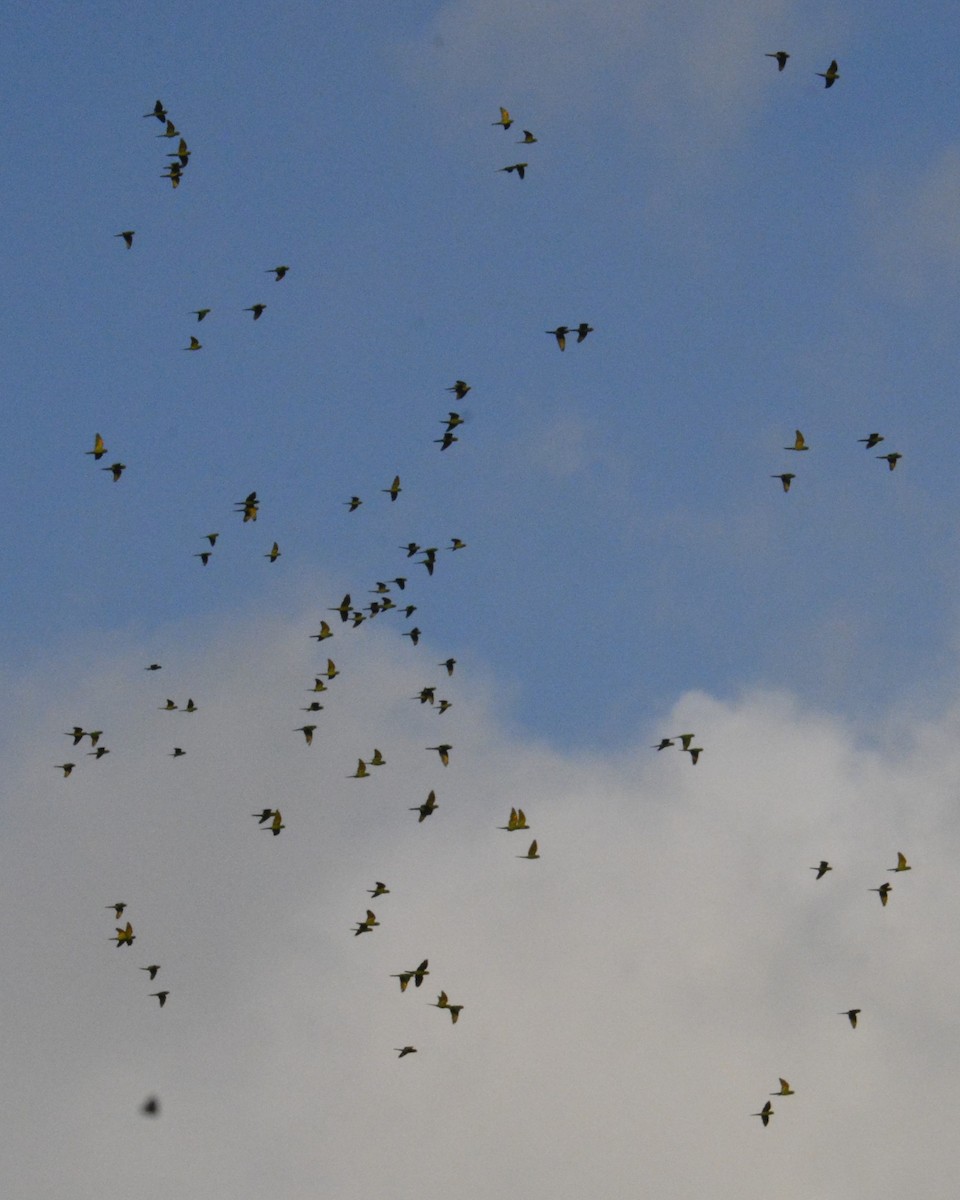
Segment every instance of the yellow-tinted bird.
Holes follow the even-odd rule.
[[[401,490],[400,477],[396,475],[389,489],[380,489],[391,496],[391,502],[395,501]]]
[[[168,698],[166,701],[164,706],[160,706],[160,711],[173,711],[177,710],[178,706],[173,700]]]
[[[402,973],[390,975],[394,978],[399,978],[401,993],[405,992],[408,985],[413,976],[413,972],[402,972]]]
[[[373,755],[368,765],[373,766],[380,766],[385,765],[386,761],[379,749],[374,748]]]
[[[884,436],[876,432],[872,432],[865,438],[858,439],[859,442],[865,444],[865,448],[870,449],[874,447],[885,439]]]
[[[321,620],[320,627],[320,631],[318,634],[310,635],[311,639],[321,641],[333,636],[332,630],[330,629],[329,625],[325,620]]]
[[[275,281],[278,282],[282,280],[290,269],[288,265],[281,265],[267,270],[265,273],[271,273],[275,274]]]
[[[433,1002],[433,1006],[440,1008],[448,1008],[448,997],[446,991],[441,991],[436,1002]]]
[[[825,79],[825,87],[830,88],[839,77],[838,64],[836,60],[832,60],[826,72],[817,72],[816,74]]]
[[[76,764],[71,762],[67,762],[62,764],[55,764],[56,769],[61,769],[65,778],[70,776]]]
[[[355,511],[363,503],[362,499],[354,495],[347,502],[343,502],[345,506],[348,506],[349,513]]]
[[[790,1086],[787,1080],[779,1076],[780,1089],[778,1092],[772,1093],[769,1095],[782,1096],[786,1096],[796,1094]]]
[[[272,823],[269,827],[269,830],[273,836],[278,836],[281,830],[285,828],[285,826],[282,821],[281,811],[278,809],[274,811]]]
[[[358,761],[357,771],[349,778],[356,778],[361,779],[370,777],[365,761],[361,757]]]
[[[545,332],[555,337],[560,350],[564,352],[566,344],[566,336],[570,331],[569,327],[564,326],[560,326],[555,329]]]
[[[500,119],[491,125],[502,126],[506,131],[512,125],[513,121],[508,110],[500,105]]]
[[[471,386],[462,379],[457,379],[454,384],[446,389],[454,393],[457,400],[462,400],[471,389]]]
[[[154,117],[162,123],[167,119],[167,111],[159,98],[155,103],[153,110],[143,115],[144,118]]]
[[[96,461],[104,456],[107,452],[103,439],[100,433],[95,433],[94,449],[84,452],[88,455],[93,455]]]
[[[524,137],[515,144],[532,144],[537,142],[539,140],[528,130],[523,130]]]
[[[176,127],[175,123],[168,118],[159,117],[161,121],[166,120],[166,130],[159,135],[155,136],[159,138],[166,138],[170,139],[179,136],[179,131]],[[144,114],[144,116],[153,116],[157,114],[151,113],[149,114]]]
[[[449,765],[449,752],[453,747],[449,744],[442,744],[432,747],[426,747],[430,750],[436,750],[439,754],[441,762],[445,767]]]
[[[795,430],[795,443],[791,446],[784,447],[784,449],[794,451],[805,451],[809,449],[809,447],[806,443],[803,435],[800,430]]]
[[[384,883],[376,880],[374,889],[368,889],[369,894],[373,899],[384,894],[389,894],[390,889],[388,889]]]
[[[892,884],[886,882],[878,888],[867,889],[878,893],[883,907],[887,906],[889,894],[892,889]]]
[[[202,345],[195,336],[190,336],[190,346],[182,348],[185,350],[194,351],[202,349]]]
[[[107,940],[115,940],[118,948],[123,945],[131,946],[135,938],[132,925],[128,920],[125,929],[117,928],[115,937]]]
[[[784,493],[789,492],[792,481],[796,476],[792,473],[781,473],[783,474],[773,475],[770,477],[778,479],[781,481]]]
[[[328,610],[339,613],[342,622],[347,622],[351,611],[351,597],[349,593],[344,596],[340,606]]]
[[[365,932],[371,932],[374,927],[380,924],[376,919],[375,915],[371,910],[367,910],[365,919],[359,922],[354,932],[355,936]]]
[[[906,858],[899,850],[897,853],[898,862],[896,867],[887,870],[894,872],[901,872],[913,869],[908,863]]]
[[[540,857],[538,850],[538,844],[535,838],[531,843],[526,854],[516,856],[518,857],[532,860],[537,859]]]
[[[279,556],[282,556],[277,542],[275,541],[272,546],[271,550],[263,556],[268,557],[271,563],[275,562]]]

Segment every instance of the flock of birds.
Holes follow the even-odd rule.
[[[352,629],[394,610],[409,621],[417,609],[416,603],[398,603],[409,577],[399,574],[388,580],[378,580],[368,593],[375,598],[366,604],[355,604],[350,592],[328,610]],[[144,117],[153,117],[166,127],[159,137],[180,140],[163,174],[177,190],[190,161],[191,150],[160,99]],[[307,690],[312,699],[300,710],[312,718],[323,711],[330,684],[341,674],[332,658],[328,657],[326,670],[313,675],[313,684]],[[89,738],[88,756],[98,761],[111,752],[101,741],[104,731],[75,725],[67,732],[75,748]],[[438,563],[439,547],[412,541],[398,548],[432,577]],[[695,744],[696,735],[690,732],[663,737],[652,749],[680,748],[696,766],[704,747]],[[575,335],[578,346],[595,330],[587,321],[572,325],[563,324],[544,332],[554,337],[560,352],[566,349],[568,336]],[[276,838],[287,828],[279,807],[265,807],[252,815],[261,830]],[[465,423],[460,412],[452,410],[440,422],[444,427],[442,436],[433,440],[443,453],[460,440],[455,432]],[[425,684],[412,699],[442,716],[452,707],[452,700],[437,696],[438,685]],[[393,973],[403,995],[411,982],[419,989],[430,972],[428,957],[415,966]],[[381,750],[375,747],[370,755],[358,756],[356,769],[348,778],[367,779],[387,762]],[[254,490],[233,505],[243,524],[257,522],[260,512],[260,499]],[[421,825],[438,810],[437,789],[431,787],[424,802],[411,808]],[[446,990],[440,990],[432,1006],[446,1011],[455,1026],[466,1005],[451,1003]],[[501,830],[513,833],[530,831],[525,812],[514,806]],[[381,927],[373,909],[369,908],[351,929],[355,938]],[[117,948],[132,947],[136,934],[129,918],[111,937]],[[216,531],[203,535],[209,547],[194,553],[204,567],[209,564],[220,536]],[[159,710],[192,714],[200,711],[191,697],[183,707],[169,697]],[[453,744],[441,742],[425,749],[438,754],[440,767],[448,768]],[[307,747],[312,746],[319,726],[316,720],[294,728],[293,732],[302,734]],[[101,433],[96,432],[92,449],[85,452],[98,462],[109,453]],[[394,504],[403,491],[399,473],[381,491]],[[472,389],[470,384],[459,378],[448,389],[460,403]],[[336,636],[328,619],[310,637],[320,643]],[[378,880],[368,892],[371,902],[391,894],[386,882]],[[840,76],[835,59],[825,72],[818,72],[829,89]],[[118,483],[127,467],[120,460],[102,468]],[[811,449],[799,429],[792,444],[783,449],[799,453]],[[497,169],[524,178],[529,162],[517,162]],[[769,1098],[756,1115],[766,1127],[775,1111]],[[492,124],[508,131],[514,122],[507,108],[500,108],[500,119]],[[873,888],[886,908],[893,884],[886,882]],[[886,439],[874,431],[860,440],[870,451]],[[129,906],[124,901],[106,905],[119,923]],[[776,60],[779,72],[784,70],[791,55],[782,50],[766,55]],[[536,861],[541,856],[536,838],[519,858]],[[877,455],[893,472],[902,454],[893,452]],[[154,1095],[141,1106],[144,1114],[157,1115],[161,1109]],[[796,474],[784,472],[772,476],[788,492]],[[780,1076],[776,1098],[796,1094],[788,1081]],[[258,322],[268,305],[259,302],[244,308]],[[911,870],[904,854],[898,851],[896,867],[889,869],[897,874]],[[813,870],[818,881],[835,868],[824,859]],[[280,283],[291,267],[282,264],[266,270]],[[855,1030],[861,1008],[850,1008],[841,1013]],[[277,541],[263,554],[272,565],[282,555]],[[365,502],[357,494],[342,502],[352,514]],[[171,993],[167,988],[149,994],[163,1009]],[[418,1052],[416,1046],[409,1044],[393,1048],[400,1059]],[[451,655],[438,664],[452,678],[457,659]],[[422,632],[416,624],[403,633],[416,647]],[[79,764],[69,760],[55,765],[68,778]],[[153,963],[140,967],[154,983],[161,966]],[[116,234],[132,250],[135,230],[129,229]],[[210,306],[191,310],[199,324],[213,311]],[[454,536],[446,550],[453,552],[466,548],[464,540]],[[539,140],[526,128],[518,144],[531,145]],[[168,754],[178,759],[188,752],[176,744]],[[191,335],[188,351],[203,349],[198,339]],[[151,673],[163,669],[156,661],[143,668]]]

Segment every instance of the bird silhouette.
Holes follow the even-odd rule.
[[[569,327],[563,326],[559,326],[553,330],[544,332],[555,337],[558,346],[561,351],[565,351],[566,341],[566,336],[570,331]]]
[[[258,824],[263,824],[267,821],[273,818],[275,814],[273,809],[269,808],[265,808],[259,813],[251,814],[254,818],[258,819]]]
[[[832,60],[826,72],[817,72],[816,74],[825,79],[825,87],[830,88],[839,77],[838,64],[836,60]]]
[[[172,699],[168,698],[163,706],[159,706],[161,711],[176,711],[178,707],[176,703]]]
[[[154,964],[149,966],[141,967],[139,969],[149,972],[149,977],[151,982],[154,980],[160,968],[160,964]]]
[[[854,1008],[840,1013],[837,1015],[843,1015],[848,1017],[851,1027],[855,1029],[857,1026],[857,1022],[858,1014],[862,1011],[858,1008]]]
[[[413,627],[412,629],[403,633],[402,636],[410,638],[413,645],[417,646],[421,633],[418,627]]]
[[[156,997],[159,1001],[159,1007],[162,1008],[166,1001],[168,995],[170,994],[168,990],[164,990],[157,993],[152,993],[150,997]]]
[[[315,725],[306,725],[302,727],[299,727],[293,731],[303,732],[307,746],[312,745],[314,731],[316,730],[317,726]]]
[[[278,282],[282,280],[290,269],[288,265],[281,265],[267,270],[265,273],[271,273],[275,274],[275,281]]]
[[[278,544],[275,540],[270,551],[263,555],[269,559],[271,563],[274,563],[281,554]]]
[[[94,449],[84,452],[88,455],[92,455],[97,462],[108,452],[100,433],[95,433]]]
[[[452,386],[446,388],[446,390],[453,392],[457,400],[462,400],[471,389],[471,385],[458,378]]]
[[[187,703],[181,711],[187,713],[194,713],[198,710],[198,706],[194,702],[192,698],[188,698]]]
[[[828,871],[830,871],[834,868],[825,860],[821,860],[818,866],[809,868],[817,872],[815,879],[817,880],[821,879]]]
[[[672,738],[667,737],[663,737],[658,744],[652,747],[659,752],[667,748],[673,747],[676,743]]]
[[[453,747],[449,744],[439,744],[441,745],[426,748],[430,750],[436,750],[439,754],[442,765],[446,767],[449,765],[449,752]]]
[[[538,843],[535,838],[531,843],[526,854],[517,856],[517,857],[532,860],[539,858]]]
[[[200,558],[203,566],[207,566],[212,555],[211,551],[196,552],[193,556]]]
[[[577,333],[577,342],[578,344],[583,342],[589,333],[593,332],[595,330],[585,322],[581,322],[576,328],[575,332]]]
[[[500,107],[500,119],[492,124],[496,126],[502,126],[506,131],[512,125],[513,121],[507,109],[501,106]]]
[[[398,1057],[402,1058],[407,1055],[418,1052],[416,1048],[410,1045],[408,1045],[401,1048],[395,1048],[398,1052]]]
[[[375,889],[368,889],[368,893],[373,899],[384,894],[389,894],[390,889],[381,881],[375,881]]]
[[[123,472],[126,468],[126,465],[121,462],[116,462],[108,467],[100,468],[104,471],[109,471],[112,475],[113,482],[118,482],[120,479]]]
[[[362,758],[358,760],[358,764],[356,772],[348,778],[370,778],[366,763]]]
[[[753,1114],[750,1114],[760,1117],[764,1126],[768,1126],[770,1117],[775,1114],[771,1103],[768,1099],[761,1111]]]
[[[132,248],[133,240],[136,231],[131,230],[127,230],[116,234],[113,236],[121,238],[124,240],[125,244],[128,249]]]
[[[359,922],[357,926],[353,931],[355,936],[367,932],[371,932],[375,926],[379,926],[380,922],[376,919],[375,915],[371,910],[367,910],[365,919]]]
[[[411,542],[399,548],[405,551],[408,558],[412,557],[420,551],[421,547],[416,542]]]
[[[423,805],[411,807],[408,811],[417,811],[419,814],[418,823],[421,823],[437,809],[438,805],[436,799],[435,793],[432,789]]]
[[[155,103],[154,108],[149,112],[143,115],[145,118],[154,117],[162,123],[167,119],[167,111],[159,98]]]
[[[347,502],[343,502],[348,508],[349,512],[353,512],[363,504],[362,499],[354,495]]]
[[[442,452],[449,448],[453,444],[459,441],[458,437],[448,430],[447,430],[441,438],[433,439],[435,444],[439,444]]]
[[[162,669],[162,665],[157,663],[153,663],[144,668],[145,670],[154,671]]]
[[[165,130],[160,134],[155,136],[159,138],[164,138],[171,139],[180,135],[179,131],[176,127],[175,123],[167,117],[159,117],[162,123],[165,119],[166,126]],[[145,117],[158,115],[155,113],[144,114]]]
[[[399,475],[396,475],[390,488],[380,490],[390,495],[391,502],[394,502],[402,489],[401,487]]]
[[[202,349],[202,343],[194,336],[190,336],[190,346],[182,348],[185,350],[194,351]]]
[[[888,464],[889,470],[892,471],[896,468],[897,462],[902,458],[902,454],[897,452],[893,452],[885,455],[877,456],[875,457],[885,460]]]
[[[878,893],[883,907],[887,906],[889,894],[892,889],[892,884],[886,882],[878,888],[867,889]]]
[[[211,308],[203,308],[199,310],[192,310],[193,315],[197,316],[198,323],[204,319],[212,310]]]
[[[781,473],[783,474],[773,475],[770,477],[778,479],[781,481],[784,493],[789,492],[791,484],[795,476],[793,473]]]
[[[76,765],[75,763],[69,762],[61,764],[55,764],[55,768],[62,770],[65,778],[69,777]]]
[[[170,756],[177,757],[184,756],[186,753],[186,751],[179,747],[175,747],[171,753],[170,751]]]
[[[858,441],[865,444],[865,448],[870,449],[874,447],[885,439],[884,436],[876,432],[871,432],[867,437],[858,439]]]
[[[776,52],[767,52],[765,56],[776,58],[778,65],[778,70],[783,71],[790,56],[787,52],[781,50]]]
[[[691,756],[691,765],[696,765],[698,762],[700,754],[704,751],[702,747],[688,747],[684,750]]]
[[[114,910],[116,919],[119,920],[123,912],[127,906],[127,902],[117,902],[107,905],[105,908]]]
[[[447,671],[448,676],[452,676],[457,659],[451,657],[438,665],[444,666]]]
[[[497,170],[501,172],[511,173],[516,171],[521,180],[525,178],[525,171],[528,165],[528,162],[519,162],[499,169]]]
[[[532,144],[537,142],[539,140],[528,130],[523,130],[524,136],[523,138],[518,140],[517,144]]]
[[[796,1094],[790,1086],[787,1080],[781,1077],[779,1077],[780,1088],[778,1092],[772,1093],[770,1095],[786,1096]]]

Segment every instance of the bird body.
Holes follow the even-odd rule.
[[[435,793],[432,789],[423,805],[411,807],[408,811],[418,811],[419,814],[418,823],[421,823],[436,810],[438,806],[436,799]]]
[[[817,873],[815,879],[818,880],[824,876],[827,872],[833,869],[831,865],[825,860],[821,860],[817,867],[810,867]]]
[[[857,1021],[858,1015],[861,1011],[859,1007],[839,1013],[838,1015],[843,1015],[848,1017],[851,1027],[855,1029],[857,1026]]]
[[[103,439],[99,431],[95,436],[94,446],[92,450],[86,451],[85,453],[94,457],[96,462],[103,457],[107,452]]]
[[[772,476],[770,477],[778,479],[781,481],[784,493],[789,492],[792,481],[796,476],[792,473],[784,473]]]
[[[816,74],[825,79],[825,88],[831,88],[835,82],[839,77],[838,64],[836,60],[832,60],[826,72],[817,72]]]
[[[888,900],[889,894],[892,889],[892,884],[886,882],[879,887],[867,889],[878,893],[883,906],[886,907]]]
[[[121,238],[124,240],[125,244],[128,249],[132,248],[133,240],[136,231],[131,230],[127,230],[116,234],[113,236]]]
[[[858,441],[865,444],[865,448],[870,449],[874,447],[882,441],[885,440],[884,436],[876,432],[871,432],[868,437],[858,439]]]
[[[269,558],[270,562],[274,563],[281,554],[278,544],[275,540],[272,546],[271,550],[263,555]]]
[[[531,843],[526,854],[517,856],[517,857],[532,860],[539,858],[538,844],[535,838]]]
[[[268,305],[262,303],[258,303],[244,309],[244,311],[248,311],[252,312],[254,321],[259,320]]]
[[[169,990],[165,990],[150,994],[150,995],[159,999],[159,1008],[163,1007],[169,994]]]
[[[305,725],[294,730],[295,731],[303,732],[307,746],[312,745],[313,735],[317,727],[314,723],[313,725]]]
[[[889,470],[892,471],[896,468],[897,463],[902,456],[903,455],[897,452],[893,452],[885,455],[875,456],[879,459],[885,460],[888,464]]]
[[[390,487],[386,489],[380,489],[390,495],[391,502],[394,502],[402,489],[401,487],[399,475],[396,475]]]
[[[438,751],[442,765],[446,767],[449,765],[449,752],[453,747],[449,744],[443,744],[436,746],[426,748],[429,749]]]
[[[497,169],[501,172],[511,173],[516,171],[521,181],[525,176],[525,171],[528,165],[528,162],[520,162]]]
[[[908,863],[906,858],[899,850],[897,853],[898,862],[896,867],[887,870],[894,872],[900,872],[907,871],[912,869]]]
[[[286,265],[281,265],[267,270],[265,273],[271,273],[275,274],[275,281],[278,282],[283,279],[290,268]]]
[[[775,52],[767,52],[765,56],[776,58],[778,65],[778,70],[782,72],[783,71],[790,56],[787,52],[782,50]]]
[[[500,107],[500,119],[492,124],[496,126],[502,126],[506,131],[512,125],[513,121],[508,110],[501,106]]]
[[[774,1113],[771,1102],[768,1100],[765,1104],[760,1112],[752,1114],[761,1118],[762,1122],[765,1127],[769,1124],[769,1119]]]
[[[566,336],[570,331],[569,327],[564,326],[560,326],[555,329],[545,332],[555,337],[558,346],[561,351],[565,351],[566,341]]]
[[[780,1091],[770,1094],[773,1095],[786,1096],[796,1094],[790,1086],[787,1080],[781,1077],[779,1079],[780,1087]]]
[[[802,433],[799,429],[795,431],[795,440],[793,445],[785,447],[783,449],[800,452],[808,450],[809,447],[806,443]]]
[[[116,941],[118,949],[123,945],[130,946],[135,939],[132,924],[128,921],[124,930],[117,926],[115,938],[108,939]]]

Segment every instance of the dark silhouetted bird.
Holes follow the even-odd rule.
[[[865,438],[858,439],[859,442],[864,443],[867,449],[871,449],[884,440],[884,436],[876,432],[872,432]]]
[[[857,1026],[857,1021],[858,1015],[862,1010],[858,1008],[853,1008],[855,1009],[847,1010],[838,1014],[847,1016],[851,1025],[855,1029]]]
[[[883,907],[887,906],[889,894],[892,889],[892,884],[886,882],[878,888],[867,889],[878,893]]]
[[[462,379],[457,379],[454,384],[446,389],[454,393],[457,400],[462,400],[471,389],[471,386]]]
[[[577,344],[581,343],[586,338],[588,334],[594,331],[593,327],[589,326],[589,324],[585,322],[581,322],[576,329],[577,335]]]
[[[298,727],[294,731],[302,732],[304,734],[306,743],[308,746],[312,745],[313,734],[317,727],[316,725],[306,725],[302,727]]]
[[[787,52],[781,50],[776,52],[769,52],[764,56],[773,57],[777,60],[779,71],[783,71],[790,56]]]
[[[770,1117],[775,1114],[769,1099],[765,1104],[760,1112],[752,1114],[760,1117],[764,1126],[768,1126]]]
[[[570,332],[570,328],[565,326],[560,326],[555,329],[545,332],[555,337],[559,348],[561,351],[565,350],[566,342],[566,335]]]
[[[418,627],[415,627],[410,630],[403,633],[402,636],[409,637],[415,646],[418,644],[421,633]]]
[[[205,308],[198,310],[193,310],[193,314],[197,316],[198,322],[202,321],[212,310],[211,308]]]
[[[436,750],[439,754],[442,765],[446,767],[449,765],[449,752],[453,747],[449,744],[442,744],[432,747],[426,747],[430,750]]]
[[[171,993],[167,990],[157,992],[149,995],[158,998],[160,1009],[164,1006],[168,995]]]
[[[825,79],[825,87],[830,88],[839,77],[838,64],[836,60],[832,60],[826,72],[817,72],[816,74]]]
[[[145,118],[154,117],[162,123],[167,119],[167,111],[159,98],[155,103],[153,110],[143,115]]]
[[[55,769],[61,769],[65,778],[69,777],[76,765],[75,763],[69,762],[61,764],[55,764]]]
[[[519,162],[497,170],[501,172],[511,173],[516,171],[521,181],[525,176],[525,171],[528,165],[528,162]]]
[[[285,276],[290,268],[286,265],[281,265],[267,270],[266,273],[271,273],[275,274],[275,281],[280,282]]]
[[[131,230],[127,230],[114,235],[115,237],[119,237],[123,239],[127,248],[132,248],[133,240],[136,231]]]
[[[885,455],[877,456],[875,457],[885,460],[888,464],[889,470],[893,471],[896,467],[898,461],[902,458],[902,454],[897,452],[893,452]]]
[[[126,468],[126,465],[120,462],[116,462],[109,467],[101,468],[101,470],[112,472],[112,477],[114,482],[118,482],[120,479],[123,472]]]
[[[783,473],[770,476],[780,480],[785,493],[789,492],[791,484],[795,476],[793,473]]]
[[[438,805],[436,799],[435,793],[432,789],[428,795],[427,799],[422,805],[411,807],[408,811],[417,811],[419,814],[418,823],[421,823],[437,809]]]
[[[452,676],[457,659],[451,657],[439,664],[446,669],[448,676]]]
[[[160,968],[160,964],[154,964],[152,965],[139,968],[140,969],[149,972],[149,977],[151,982],[154,980]]]
[[[243,311],[248,311],[252,312],[254,321],[259,320],[267,305],[263,303],[258,303],[244,309]]]
[[[410,1045],[408,1045],[401,1048],[395,1048],[398,1052],[398,1057],[402,1058],[407,1055],[417,1052],[416,1048]]]
[[[809,868],[816,872],[816,880],[820,879],[829,871],[833,869],[831,865],[825,860],[821,860],[818,866]]]

